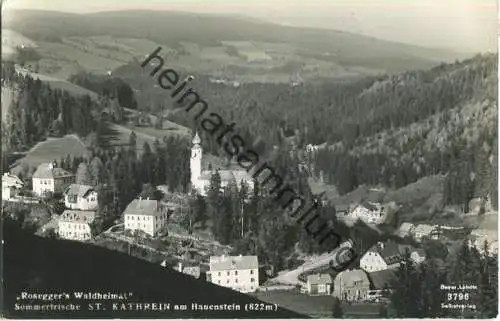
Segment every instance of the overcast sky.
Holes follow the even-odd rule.
[[[174,10],[211,13],[238,13],[266,19],[273,22],[284,24],[337,29],[360,33],[385,39],[433,47],[446,47],[465,50],[481,51],[496,50],[498,17],[495,0],[62,0],[61,0],[7,0],[6,8],[37,9],[83,13],[101,11],[139,9]]]

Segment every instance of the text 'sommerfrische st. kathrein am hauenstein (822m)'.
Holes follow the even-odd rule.
[[[357,256],[353,249],[352,241],[346,241],[341,244],[341,236],[317,213],[318,203],[314,202],[306,209],[306,200],[295,192],[288,184],[284,184],[284,179],[265,161],[261,160],[258,153],[247,146],[243,137],[234,132],[236,123],[226,124],[220,115],[209,111],[208,103],[201,98],[193,89],[186,86],[194,78],[190,76],[182,80],[178,73],[170,68],[164,68],[165,61],[159,54],[162,48],[158,47],[140,64],[145,69],[155,58],[158,63],[150,73],[151,77],[157,76],[158,85],[165,90],[172,90],[170,98],[177,99],[178,103],[186,105],[185,112],[196,111],[194,118],[208,134],[215,138],[217,142],[230,157],[235,157],[238,164],[263,185],[275,183],[268,192],[275,196],[275,200],[280,203],[283,210],[290,211],[290,216],[297,219],[297,223],[303,223],[307,233],[321,244],[329,240],[334,256],[330,262],[331,268],[338,272],[344,270],[355,260]],[[318,227],[321,222],[320,228],[311,229],[314,221]],[[189,97],[190,103],[186,103]]]

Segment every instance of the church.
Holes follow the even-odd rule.
[[[191,151],[190,167],[191,175],[191,187],[195,190],[202,196],[206,196],[212,175],[216,173],[216,170],[203,170],[202,161],[202,153],[201,140],[197,132],[192,142],[193,144]],[[253,191],[254,183],[252,176],[242,169],[225,169],[227,170],[217,169],[221,179],[221,187],[225,187],[234,182],[239,189],[244,182],[249,187],[249,191]]]

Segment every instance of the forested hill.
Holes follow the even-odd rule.
[[[318,154],[314,162],[316,173],[322,170],[327,180],[337,185],[342,193],[349,192],[361,184],[378,185],[399,188],[428,175],[454,173],[449,179],[461,180],[461,184],[450,182],[450,202],[460,201],[474,194],[494,194],[491,185],[495,185],[497,138],[497,102],[496,98],[497,78],[497,55],[477,55],[467,60],[450,64],[444,64],[429,70],[409,72],[349,82],[331,82],[295,86],[266,84],[242,84],[238,87],[212,83],[205,75],[198,75],[191,85],[209,104],[211,110],[219,112],[227,122],[235,121],[240,132],[249,137],[248,141],[261,140],[260,150],[271,150],[273,145],[283,145],[282,129],[287,136],[295,135],[299,149],[308,144],[320,144],[326,141],[331,148]],[[140,91],[137,97],[140,105],[159,110],[160,100],[162,108],[175,110],[181,107],[163,89],[154,87],[155,81],[136,63],[121,68],[115,72]],[[192,116],[180,110],[169,115],[170,119],[183,124],[190,124]],[[474,190],[470,191],[465,185],[469,182],[462,177],[472,177]],[[216,153],[217,143],[206,146]]]

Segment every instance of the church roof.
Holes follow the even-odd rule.
[[[201,140],[197,132],[196,133],[192,141],[192,143],[196,145],[201,143]]]
[[[228,182],[232,180],[235,180],[235,176],[234,176],[232,171],[228,170],[219,170],[218,172],[220,176],[221,180],[221,181]],[[206,170],[208,171],[203,171],[200,177],[201,180],[210,180],[211,178],[216,172],[215,170]]]

